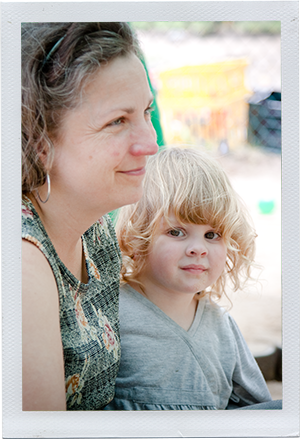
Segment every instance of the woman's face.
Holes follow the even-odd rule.
[[[101,67],[91,82],[86,86],[80,106],[67,112],[63,119],[59,139],[55,143],[55,154],[53,166],[50,172],[51,180],[51,195],[57,193],[64,197],[66,201],[79,208],[100,216],[119,207],[136,202],[142,196],[142,184],[147,156],[157,153],[156,134],[151,122],[149,107],[152,102],[153,97],[150,91],[144,68],[139,60],[135,55],[131,54],[111,61],[106,65]]]

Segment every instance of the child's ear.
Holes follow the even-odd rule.
[[[141,254],[138,252],[134,252],[132,256],[130,257],[135,261],[136,261],[140,258]]]

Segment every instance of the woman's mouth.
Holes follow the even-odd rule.
[[[126,171],[118,171],[121,173],[127,175],[136,176],[140,176],[145,174],[145,167],[142,167],[138,168]]]

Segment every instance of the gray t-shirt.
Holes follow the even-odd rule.
[[[228,312],[205,297],[200,299],[194,320],[188,331],[180,327],[153,303],[126,284],[120,289],[120,323],[121,345],[121,362],[116,384],[115,398],[104,410],[204,410],[227,409],[228,405],[238,407],[271,400],[271,396],[261,373],[235,322]]]

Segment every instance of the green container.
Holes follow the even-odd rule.
[[[273,212],[275,207],[275,201],[271,199],[269,200],[260,200],[258,203],[258,205],[260,213],[265,214],[269,214]]]

